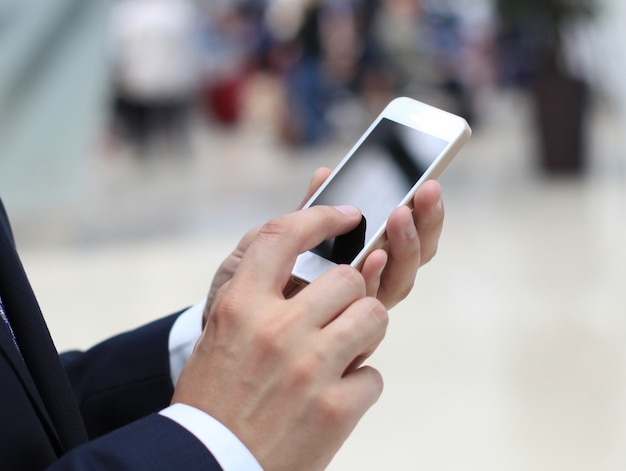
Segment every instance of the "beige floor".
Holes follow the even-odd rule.
[[[626,154],[620,139],[626,129],[604,108],[594,114],[590,175],[581,180],[543,178],[534,171],[526,101],[516,95],[501,96],[485,105],[485,118],[467,147],[442,178],[447,212],[446,226],[437,258],[420,273],[415,291],[394,312],[386,341],[370,362],[384,374],[387,389],[378,404],[370,411],[332,463],[331,470],[606,470],[626,469]],[[16,234],[22,242],[24,260],[59,348],[83,348],[104,337],[194,302],[205,294],[213,271],[246,228],[294,207],[313,168],[322,164],[333,165],[343,152],[344,144],[298,153],[279,148],[267,132],[248,132],[260,122],[253,119],[244,133],[209,130],[196,136],[202,154],[178,162],[162,158],[145,167],[121,155],[93,159],[82,199],[55,215],[64,225],[35,212],[17,216]]]

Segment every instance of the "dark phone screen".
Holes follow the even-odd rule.
[[[312,205],[352,205],[360,209],[364,218],[361,224],[351,233],[327,240],[310,251],[336,263],[350,263],[375,233],[446,146],[448,142],[405,125],[383,118],[340,170],[313,202]]]

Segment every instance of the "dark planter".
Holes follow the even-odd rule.
[[[587,83],[579,79],[559,74],[554,74],[536,79],[533,89],[536,109],[539,141],[540,168],[548,174],[553,175],[567,174],[572,175],[580,175],[584,172],[586,165],[586,114],[589,98],[589,87]]]

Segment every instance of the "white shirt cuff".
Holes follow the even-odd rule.
[[[195,345],[201,334],[202,330],[202,318],[207,299],[204,299],[180,314],[173,325],[170,331],[168,343],[170,359],[170,372],[173,386],[176,385],[185,365],[192,353]]]
[[[167,417],[185,428],[204,444],[224,471],[263,471],[258,462],[246,447],[234,434],[218,421],[209,415],[191,406],[179,403],[170,406],[160,412],[160,415]]]

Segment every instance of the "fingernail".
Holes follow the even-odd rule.
[[[354,218],[361,215],[360,211],[356,207],[348,205],[342,205],[338,206],[335,206],[335,210],[336,209],[350,217]]]
[[[377,270],[376,276],[379,280],[381,278],[385,268],[387,264],[387,262],[385,262],[385,264]]]
[[[408,239],[410,240],[414,240],[417,236],[418,235],[417,230],[413,221],[411,220],[408,224],[405,230],[405,234]]]
[[[437,202],[433,208],[434,211],[436,212],[440,212],[443,208],[443,202],[441,198],[439,198]]]

